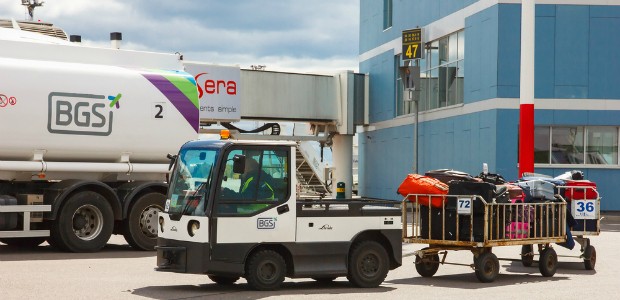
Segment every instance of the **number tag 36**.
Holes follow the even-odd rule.
[[[597,212],[596,205],[597,205],[596,200],[573,200],[571,204],[573,217],[576,219],[596,219]]]
[[[457,209],[457,213],[459,214],[463,214],[470,215],[472,211],[472,199],[470,198],[458,198],[458,200],[457,205],[458,203]]]

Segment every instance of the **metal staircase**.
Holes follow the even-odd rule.
[[[327,167],[316,158],[313,151],[309,151],[309,147],[305,146],[304,147],[303,142],[298,144],[296,152],[297,170],[297,178],[300,188],[300,194],[304,197],[321,197],[330,196],[331,190],[331,185],[328,174],[331,168]]]

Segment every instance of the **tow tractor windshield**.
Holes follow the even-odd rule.
[[[183,149],[179,154],[178,159],[171,178],[170,187],[169,205],[166,205],[166,212],[171,214],[184,215],[204,216],[206,213],[207,201],[213,178],[213,171],[218,151],[214,149]]]

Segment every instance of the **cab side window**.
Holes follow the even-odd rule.
[[[228,153],[219,195],[216,211],[221,214],[253,214],[268,208],[288,199],[288,193],[290,181],[288,166],[289,166],[287,150],[239,149]],[[233,159],[235,155],[245,155],[245,169],[243,173],[239,174],[233,173]]]

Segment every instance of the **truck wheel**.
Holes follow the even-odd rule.
[[[57,217],[51,227],[51,236],[53,240],[52,244],[64,250],[74,252],[94,252],[104,248],[112,233],[114,225],[114,220],[112,208],[105,198],[101,195],[95,192],[89,191],[84,191],[75,194],[68,198],[61,208]]]
[[[521,261],[523,266],[528,267],[532,266],[532,265],[534,261],[533,250],[533,246],[531,245],[523,245],[521,249]]]
[[[483,252],[475,261],[475,273],[480,282],[488,283],[493,282],[496,278],[499,272],[499,261],[496,255],[491,252]]]
[[[386,278],[389,268],[389,258],[385,248],[375,241],[366,240],[354,244],[350,252],[348,267],[348,278],[350,282],[359,287],[366,288],[378,287],[384,280]]]
[[[221,285],[231,285],[235,283],[240,277],[230,276],[210,275],[208,275],[208,278],[215,283]]]
[[[123,234],[127,242],[135,249],[153,251],[157,241],[158,212],[162,212],[166,199],[166,195],[154,192],[143,195],[139,198],[130,206],[130,210],[127,219],[123,221],[124,230]]]
[[[558,262],[556,253],[553,248],[547,248],[540,252],[539,267],[541,274],[545,277],[552,277],[556,273],[557,267],[557,262]]]
[[[274,290],[278,289],[284,280],[286,271],[286,264],[282,256],[277,252],[270,250],[263,250],[254,254],[250,257],[246,266],[246,272],[245,276],[247,281],[251,288],[258,290]]]
[[[0,239],[0,242],[12,247],[18,247],[31,248],[36,247],[43,243],[46,239],[46,237],[30,237],[28,238],[4,238]]]
[[[416,255],[415,263],[415,267],[418,274],[424,277],[432,277],[438,270],[440,262],[439,261],[439,254],[433,254],[431,255],[425,255],[425,258],[421,258]]]
[[[584,261],[585,269],[588,270],[593,270],[595,269],[596,261],[596,251],[594,247],[590,245],[588,245],[585,250],[583,255],[584,257]]]

